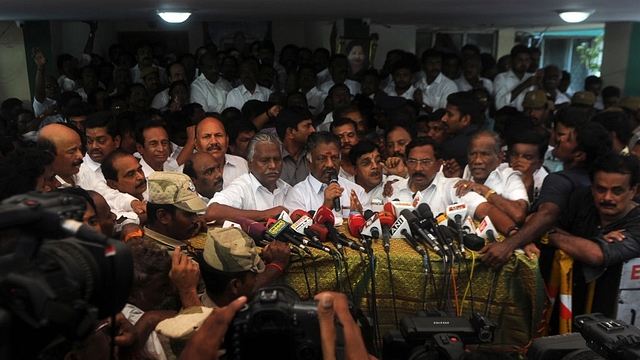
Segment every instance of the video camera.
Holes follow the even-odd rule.
[[[264,349],[269,349],[269,358],[284,359],[319,360],[323,358],[321,348],[321,337],[317,312],[318,302],[313,300],[302,301],[294,290],[286,286],[275,286],[261,289],[252,301],[238,311],[227,332],[225,341],[228,359],[257,359],[265,356]],[[336,318],[335,323],[337,332],[336,351],[344,350],[344,340],[342,324]]]
[[[38,353],[52,343],[64,340],[82,340],[93,331],[98,320],[118,312],[124,307],[130,291],[133,275],[133,263],[130,251],[126,244],[106,237],[80,222],[86,208],[86,201],[81,197],[65,193],[55,192],[45,193],[32,192],[8,198],[0,203],[0,332],[3,336],[3,344],[0,348],[0,354],[13,358],[36,358]],[[29,345],[24,347],[27,338]]]
[[[383,338],[383,345],[382,360],[405,360],[440,359],[457,360],[464,355],[465,345],[487,343],[492,343],[496,325],[478,313],[474,313],[471,318],[448,316],[444,313],[439,311],[426,312],[422,311],[415,317],[401,319],[399,330],[388,331]]]
[[[631,326],[619,320],[612,320],[599,313],[584,315],[576,316],[574,320],[575,326],[587,343],[588,347],[604,358],[613,360],[622,359],[640,359],[640,329],[634,326]]]

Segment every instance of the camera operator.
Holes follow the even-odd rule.
[[[377,359],[368,354],[359,328],[349,311],[347,300],[345,294],[330,292],[323,292],[315,296],[315,300],[318,300],[318,315],[322,341],[323,360],[336,360],[335,343],[337,336],[335,324],[336,315],[344,328],[344,360]],[[199,360],[204,359],[218,359],[218,350],[221,346],[226,332],[236,312],[242,308],[248,300],[245,296],[241,296],[226,306],[213,311],[198,330],[182,352],[179,359]]]

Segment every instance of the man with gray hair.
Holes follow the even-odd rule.
[[[282,171],[282,143],[276,135],[265,133],[258,133],[251,140],[247,148],[247,156],[249,172],[237,178],[223,190],[216,193],[209,203],[205,216],[206,221],[214,220],[220,222],[227,220],[233,221],[237,217],[246,217],[263,223],[270,218],[276,218],[285,208],[281,205],[291,186],[280,178]]]

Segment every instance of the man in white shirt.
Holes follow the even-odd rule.
[[[357,126],[355,122],[348,118],[339,118],[331,123],[330,131],[340,139],[341,143],[341,155],[340,170],[338,175],[354,182],[355,168],[349,158],[349,152],[352,148],[355,145],[359,142],[357,134]]]
[[[481,77],[482,67],[481,56],[474,54],[465,57],[464,59],[462,76],[459,77],[454,81],[458,87],[458,91],[468,91],[472,89],[481,87],[487,90],[490,95],[493,94],[494,88],[491,80]]]
[[[390,96],[397,96],[402,97],[408,100],[413,100],[415,90],[417,89],[412,84],[412,70],[411,72],[412,64],[407,58],[403,58],[396,62],[392,67],[392,82],[384,90],[385,93]]]
[[[62,124],[57,124],[53,123],[43,127],[38,136],[38,148],[52,153],[55,158],[52,164],[52,167],[57,179],[60,183],[62,187],[76,186],[77,176],[83,161],[82,144],[79,134],[69,126]]]
[[[216,54],[206,53],[200,57],[199,63],[199,67],[201,74],[192,82],[190,89],[190,102],[201,104],[206,112],[214,112],[221,113],[227,107],[226,102],[227,92],[216,84],[220,79],[220,69]]]
[[[557,106],[554,108],[558,109],[560,105],[568,106],[572,100],[568,96],[561,92],[558,88],[559,83],[562,76],[562,70],[556,65],[547,65],[543,70],[543,77],[542,82],[540,86],[542,90],[546,91],[547,98],[552,101]]]
[[[101,170],[107,184],[110,188],[133,197],[138,201],[145,203],[148,198],[147,185],[147,181],[139,160],[132,155],[121,149],[117,149],[112,152],[106,157],[101,166]],[[132,222],[142,224],[146,223],[146,204],[144,212],[134,212],[127,208],[111,206],[111,210],[115,213],[119,223],[128,219]]]
[[[317,85],[317,76],[313,68],[307,65],[308,66],[301,66],[298,71],[299,84],[300,88],[299,91],[306,96],[309,111],[316,117],[324,108],[324,101],[328,94],[319,89]]]
[[[295,185],[289,192],[283,205],[291,212],[297,209],[310,210],[316,210],[323,205],[333,209],[336,224],[342,224],[342,218],[346,218],[351,210],[362,212],[363,209],[369,209],[370,205],[368,197],[362,187],[346,179],[337,176],[340,164],[340,139],[335,135],[328,132],[316,132],[309,135],[307,147],[307,162],[310,172],[305,180]],[[340,209],[334,209],[334,198],[339,198]],[[330,180],[337,177],[337,181]]]
[[[544,157],[548,147],[548,141],[546,137],[538,132],[531,130],[515,134],[511,139],[507,139],[508,147],[508,154],[509,166],[514,170],[521,172],[521,177],[529,198],[529,204],[534,204],[537,200],[544,180],[548,174],[547,170],[543,167]]]
[[[522,103],[525,95],[528,91],[536,90],[542,79],[542,71],[537,71],[535,74],[527,72],[531,61],[530,49],[523,45],[515,45],[512,49],[510,54],[511,70],[497,75],[494,80],[494,98],[496,110],[499,110],[506,106],[516,107],[519,111],[523,111]]]
[[[439,158],[437,143],[429,138],[419,138],[414,140],[406,147],[407,165],[410,177],[396,182],[392,184],[393,194],[388,197],[402,201],[412,202],[419,191],[421,193],[416,202],[429,204],[434,214],[443,213],[449,205],[456,203],[466,203],[469,214],[479,221],[488,215],[491,219],[497,230],[506,234],[515,224],[509,217],[496,207],[488,203],[483,197],[476,193],[470,192],[462,196],[457,196],[455,185],[460,179],[456,178],[446,178],[442,172],[443,159]]]
[[[456,183],[457,195],[461,196],[472,191],[482,196],[489,202],[505,212],[516,224],[522,224],[527,214],[529,202],[526,189],[521,179],[521,174],[509,167],[507,163],[502,163],[501,140],[498,134],[488,131],[482,131],[472,136],[469,146],[468,153],[469,163],[464,169],[463,180]]]
[[[249,100],[268,101],[272,91],[257,84],[258,78],[258,65],[255,60],[246,60],[241,65],[239,69],[239,74],[242,84],[239,86],[233,89],[227,94],[225,108],[234,107],[241,110],[244,104]]]
[[[324,83],[330,80],[331,78],[328,67],[329,66],[330,52],[325,48],[317,48],[314,52],[312,58],[312,66],[313,66],[317,76],[317,86],[320,87]]]
[[[177,171],[167,166],[167,160],[170,154],[170,144],[167,130],[163,122],[158,120],[150,120],[136,129],[136,148],[141,157],[140,163],[147,179],[154,171]]]
[[[169,64],[167,68],[169,74],[168,77],[170,84],[180,80],[187,81],[186,71],[184,67],[180,62],[174,62]],[[170,101],[169,88],[167,88],[155,95],[152,101],[150,106],[156,109],[160,109],[168,105]],[[196,102],[195,100],[190,102]]]
[[[441,71],[442,61],[442,53],[433,49],[426,49],[422,56],[421,61],[425,75],[426,76],[415,84],[421,90],[414,92],[414,100],[420,104],[427,113],[431,113],[438,109],[446,107],[448,94],[449,95],[458,91],[455,83],[444,75]]]
[[[238,216],[252,219],[259,222],[265,222],[270,218],[277,218],[279,214],[286,210],[282,205],[291,186],[279,178],[282,172],[282,145],[276,134],[258,133],[251,140],[247,149],[248,168],[250,172],[239,177],[223,190],[216,193],[209,203],[205,218],[208,222],[213,220],[220,222],[227,220],[233,221]]]
[[[227,187],[230,183],[238,177],[248,172],[248,168],[246,160],[238,156],[227,154],[228,145],[229,139],[223,124],[218,119],[211,117],[207,117],[200,122],[196,128],[196,150],[202,152],[207,152],[213,155],[218,163],[222,164],[223,187]]]
[[[347,79],[349,64],[347,57],[343,54],[335,54],[331,56],[329,64],[329,71],[331,75],[331,79],[326,82],[322,83],[319,87],[321,91],[328,93],[333,86],[337,84],[345,84],[349,88],[349,92],[354,95],[360,93],[361,84],[353,80]]]
[[[208,152],[197,152],[190,155],[184,163],[183,173],[190,177],[200,197],[206,204],[213,198],[214,194],[222,190],[223,186],[223,181],[220,163]]]
[[[166,73],[165,69],[157,66],[153,64],[153,53],[151,47],[148,45],[140,45],[136,50],[135,58],[137,62],[135,66],[131,70],[131,76],[134,83],[142,83],[141,72],[144,69],[152,66],[158,68],[158,70],[161,82],[166,85],[167,84],[166,77]]]
[[[371,210],[378,212],[383,210],[383,206],[386,201],[384,194],[384,188],[388,179],[382,172],[382,160],[377,146],[369,140],[364,140],[353,146],[349,154],[349,158],[351,162],[355,167],[356,174],[355,177],[355,183],[363,187],[368,197],[371,204]],[[399,179],[401,178],[393,176],[394,179]]]

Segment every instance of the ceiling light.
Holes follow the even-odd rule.
[[[558,11],[560,18],[564,21],[568,23],[578,23],[583,21],[587,19],[594,11],[595,10],[587,10],[583,11]]]
[[[157,11],[158,15],[165,21],[169,23],[181,23],[185,21],[190,17],[191,13],[192,12],[179,12],[161,11]]]

